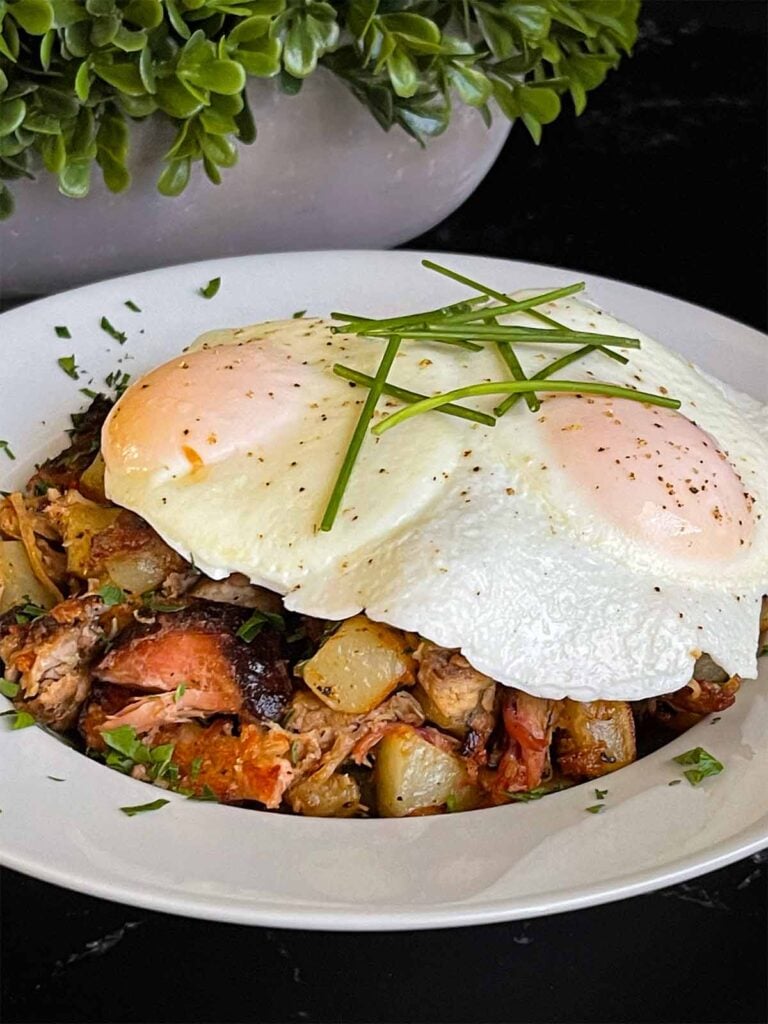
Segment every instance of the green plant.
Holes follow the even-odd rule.
[[[238,160],[237,142],[253,143],[257,130],[245,91],[247,77],[276,78],[282,91],[294,95],[319,64],[340,77],[387,131],[396,124],[422,143],[446,129],[454,101],[474,106],[489,123],[492,100],[509,120],[521,119],[537,144],[543,126],[559,116],[562,95],[569,92],[577,115],[585,108],[586,96],[634,45],[639,0],[340,0],[0,0],[0,216],[9,216],[14,205],[6,181],[31,175],[40,165],[57,176],[61,193],[78,199],[88,193],[94,161],[100,167],[107,188],[119,193],[131,184],[127,163],[130,121],[156,116],[171,120],[177,132],[164,160],[157,187],[166,195],[178,195],[188,183],[193,164],[200,162],[213,183]]]

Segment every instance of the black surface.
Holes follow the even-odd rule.
[[[2,875],[2,965],[0,1013],[4,1021],[368,1021],[765,1022],[768,1018],[768,873],[765,860],[755,857],[685,885],[609,906],[529,922],[454,931],[359,936],[277,931],[192,922],[83,897],[4,871]],[[670,292],[763,328],[766,324],[765,3],[660,2],[645,3],[643,33],[635,58],[596,95],[582,119],[566,117],[546,130],[542,149],[535,150],[522,130],[515,130],[490,176],[462,209],[433,231],[413,242],[413,247],[474,252],[572,266]]]

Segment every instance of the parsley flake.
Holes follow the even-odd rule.
[[[113,326],[106,316],[102,316],[100,322],[100,328],[104,331],[120,344],[124,344],[127,339],[126,333],[119,330]]]
[[[206,299],[212,299],[219,291],[221,283],[221,277],[217,277],[212,279],[204,286],[198,289],[199,294]]]
[[[186,683],[180,682],[176,688],[173,695],[173,702],[177,704],[186,691],[187,687]]]
[[[593,814],[598,814],[603,813],[606,809],[605,804],[595,804],[585,808],[586,811]]]
[[[307,311],[306,309],[301,309],[303,310],[298,310],[292,313],[292,319],[299,319],[304,317]]]
[[[120,398],[128,386],[129,382],[131,378],[129,374],[119,370],[114,370],[105,379],[105,384],[109,387],[114,389],[117,398]]]
[[[114,584],[110,583],[102,586],[98,593],[101,597],[107,606],[113,606],[124,602],[126,598],[124,591],[119,587]]]
[[[607,788],[603,790],[595,788],[594,793],[595,791],[595,796],[597,800],[604,800],[608,792]]]
[[[63,325],[57,325],[54,329],[57,337],[64,339],[70,339],[72,336],[70,331],[67,326]]]
[[[8,441],[6,440],[0,440],[0,450],[2,450],[10,460],[16,460],[15,454],[12,450]]]
[[[123,806],[119,808],[122,812],[128,816],[133,816],[142,813],[157,810],[168,804],[169,800],[162,798],[161,798],[145,804],[129,806]]]
[[[70,377],[75,380],[78,380],[80,376],[76,364],[74,355],[64,356],[58,358],[57,362],[60,368]]]
[[[724,765],[701,747],[696,747],[673,758],[676,763],[685,766],[690,766],[683,774],[690,784],[695,786],[701,783],[704,778],[720,774],[724,769]]]
[[[80,389],[80,391],[83,395],[92,400],[99,397],[99,393],[89,388],[85,387]]]
[[[137,313],[142,311],[140,307],[134,302],[131,300],[125,300],[124,305],[130,310]]]
[[[47,778],[52,781],[59,782],[63,782],[67,781],[64,778],[52,776],[53,775],[48,775]]]

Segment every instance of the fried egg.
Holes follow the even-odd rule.
[[[731,392],[668,349],[586,302],[568,298],[542,306],[547,315],[575,330],[641,339],[623,366],[596,349],[555,376],[561,379],[608,382],[681,400],[679,412],[614,397],[540,392],[541,407],[532,414],[522,399],[491,427],[430,411],[376,437],[367,433],[332,531],[318,528],[367,391],[332,373],[335,362],[373,376],[383,352],[383,340],[334,333],[322,319],[291,320],[207,333],[184,353],[133,383],[112,411],[102,432],[107,495],[146,519],[169,544],[214,579],[236,571],[283,595],[287,609],[336,621],[360,612],[462,652],[473,666],[500,682],[546,698],[639,699],[672,691],[688,683],[695,659],[705,650],[729,673],[754,678],[760,602],[768,581],[768,423],[764,405]],[[509,379],[504,363],[491,345],[475,353],[433,342],[404,341],[388,381],[427,396],[477,382]],[[529,377],[565,351],[561,346],[530,344],[515,349]],[[494,396],[465,400],[468,406],[488,413],[501,400]],[[375,423],[401,405],[384,395],[373,418]],[[541,326],[522,313],[507,322]]]

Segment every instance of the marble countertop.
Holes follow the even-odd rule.
[[[358,936],[267,930],[189,921],[81,896],[5,871],[0,875],[0,1019],[6,1022],[201,1021],[424,1021],[756,1022],[768,1020],[768,854],[761,854],[691,882],[616,904],[532,921],[453,931]],[[411,243],[414,247],[471,252],[564,265],[645,285],[707,306],[764,330],[766,326],[765,3],[648,0],[636,55],[593,99],[581,119],[566,116],[545,130],[544,144],[535,150],[522,129],[515,129],[491,174],[464,206],[439,227]]]

